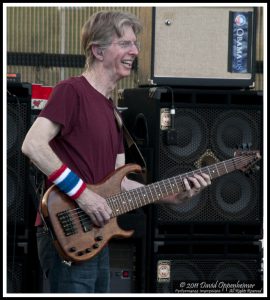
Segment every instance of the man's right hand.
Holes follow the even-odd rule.
[[[102,197],[90,190],[90,189],[86,188],[80,196],[80,197],[76,199],[76,201],[81,209],[87,214],[89,215],[93,223],[97,226],[102,227],[109,222],[112,212],[111,208],[108,205],[106,200]]]

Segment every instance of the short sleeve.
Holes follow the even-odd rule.
[[[45,107],[41,112],[39,116],[44,117],[58,124],[62,125],[62,135],[64,135],[70,131],[76,124],[76,116],[79,109],[79,98],[77,93],[73,85],[69,83],[60,83],[55,86]]]

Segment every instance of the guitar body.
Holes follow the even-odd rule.
[[[76,202],[63,193],[54,185],[48,189],[43,198],[41,204],[41,212],[47,226],[53,236],[55,245],[60,255],[65,259],[69,261],[78,262],[84,261],[90,259],[100,252],[112,237],[117,237],[128,238],[133,234],[134,230],[122,230],[118,225],[116,217],[111,218],[109,222],[105,226],[101,228],[91,224],[90,219],[86,214],[81,215],[82,211],[78,210]],[[129,172],[138,172],[142,169],[138,165],[128,164],[118,169],[109,176],[102,182],[96,185],[88,185],[87,187],[96,193],[105,198],[121,193],[121,181]]]

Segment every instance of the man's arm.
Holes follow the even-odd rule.
[[[48,143],[60,132],[60,125],[55,123],[44,117],[38,117],[30,129],[26,136],[22,146],[22,151],[44,174],[48,176],[61,167],[63,163],[54,152]],[[98,226],[102,226],[109,221],[112,212],[105,199],[90,190],[86,188],[76,200],[79,206],[90,216],[93,223]]]
[[[22,152],[47,176],[57,169],[61,167],[62,163],[53,151],[49,145],[49,142],[57,135],[60,130],[60,125],[52,122],[47,119],[42,117],[38,117],[28,132],[24,140],[22,147]]]

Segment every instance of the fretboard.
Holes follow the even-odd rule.
[[[156,201],[169,195],[185,191],[184,178],[191,177],[195,174],[199,174],[204,173],[210,176],[211,180],[241,168],[247,165],[251,161],[249,157],[242,156],[238,156],[228,160],[220,162],[189,172],[179,175],[160,181],[128,191],[115,195],[111,196],[106,199],[113,212],[111,217],[114,217],[155,202]]]

